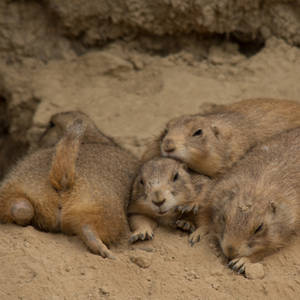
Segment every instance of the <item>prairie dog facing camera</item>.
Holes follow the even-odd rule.
[[[131,200],[128,209],[130,227],[133,232],[130,241],[134,242],[138,240],[153,239],[154,230],[158,224],[166,226],[177,227],[187,231],[191,231],[195,228],[193,212],[188,215],[183,215],[176,211],[176,207],[187,202],[192,200],[196,195],[206,189],[206,185],[211,181],[208,177],[194,173],[189,173],[184,163],[168,158],[156,158],[145,163],[141,168],[134,182],[133,187]]]
[[[42,230],[53,232],[61,232],[79,236],[91,252],[106,257],[114,257],[108,248],[110,244],[117,242],[123,234],[128,232],[128,224],[126,214],[132,183],[138,169],[139,163],[135,157],[115,144],[107,143],[81,143],[85,136],[85,131],[88,125],[84,120],[76,119],[63,135],[55,147],[38,150],[20,161],[2,182],[0,188],[0,222],[5,223],[15,223],[23,226],[32,225]]]
[[[224,176],[218,179],[209,196],[211,208],[212,232],[216,238],[224,255],[228,258],[230,267],[240,273],[246,272],[251,263],[256,262],[277,250],[287,245],[295,233],[299,231],[300,221],[300,127],[275,136],[255,147]]]
[[[286,130],[300,126],[300,103],[288,100],[284,100],[266,99],[262,98],[245,100],[232,104],[213,107],[207,113],[180,116],[168,122],[161,135],[149,145],[143,156],[143,162],[153,157],[162,156],[173,158],[183,161],[193,170],[211,177],[215,177],[225,172],[248,151],[251,147],[267,138]]]

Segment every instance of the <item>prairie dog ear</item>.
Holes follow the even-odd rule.
[[[142,195],[144,187],[143,186],[141,183],[142,179],[141,174],[138,174],[135,179],[133,184],[132,189],[131,198],[133,201],[137,199]]]
[[[220,132],[219,128],[215,125],[211,126],[212,131],[216,138],[219,138]]]
[[[276,214],[277,210],[277,206],[275,202],[273,201],[271,201],[270,204],[270,211],[274,214]]]
[[[217,120],[211,125],[211,129],[213,133],[217,139],[231,139],[233,135],[233,129],[231,125],[226,122],[222,120]]]
[[[187,164],[183,163],[181,163],[180,166],[181,168],[187,172],[188,172],[189,169],[188,168]]]
[[[47,128],[42,134],[39,139],[38,143],[41,148],[53,147],[63,135],[63,130],[58,126],[54,122],[50,121]]]

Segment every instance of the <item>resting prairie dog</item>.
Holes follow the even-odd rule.
[[[40,138],[38,145],[41,148],[51,147],[55,145],[58,141],[65,133],[67,128],[74,120],[79,119],[83,121],[86,127],[82,141],[84,143],[99,143],[113,145],[117,145],[112,138],[107,136],[99,130],[93,121],[84,113],[80,111],[68,111],[64,112],[61,112],[53,115],[50,120],[47,128]]]
[[[78,235],[93,253],[106,257],[113,257],[107,246],[118,240],[122,234],[128,232],[128,225],[126,213],[131,187],[139,165],[137,160],[133,156],[116,145],[96,143],[81,143],[85,136],[85,130],[88,124],[81,120],[76,120],[66,131],[62,138],[55,147],[38,150],[25,158],[11,171],[1,184],[0,189],[0,221],[4,223],[16,223],[20,225],[32,225],[45,231],[58,232]]]
[[[196,193],[200,193],[206,189],[206,185],[211,181],[208,177],[194,173],[189,173],[183,163],[169,158],[156,158],[145,163],[141,168],[134,182],[131,200],[128,209],[130,226],[133,233],[130,239],[131,243],[138,240],[153,239],[154,229],[158,224],[167,226],[178,227],[188,231],[192,231],[194,227],[192,213],[188,216],[183,215],[175,211],[176,207],[191,200],[195,197]]]
[[[161,135],[148,147],[143,156],[143,161],[146,161],[153,157],[160,155],[173,158],[178,159],[184,162],[193,170],[211,177],[215,177],[223,173],[237,161],[252,147],[257,143],[262,141],[269,137],[286,130],[300,126],[300,104],[294,101],[269,99],[250,99],[231,104],[213,107],[204,114],[185,115],[169,121]]]
[[[287,245],[293,236],[300,228],[300,128],[296,128],[273,137],[261,144],[256,146],[225,175],[218,179],[210,193],[209,198],[212,215],[212,232],[215,236],[224,254],[229,259],[229,266],[242,274],[246,270],[250,263],[258,261],[263,257]]]

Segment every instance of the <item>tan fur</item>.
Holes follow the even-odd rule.
[[[91,251],[106,257],[112,257],[106,246],[118,240],[128,228],[126,213],[132,183],[139,164],[137,160],[129,153],[113,143],[79,143],[85,136],[84,129],[89,127],[85,120],[75,121],[65,134],[56,147],[39,150],[25,158],[13,169],[0,186],[0,221],[6,223],[14,222],[21,225],[31,224],[43,230],[55,232],[59,231],[68,234],[75,234],[81,237]],[[29,220],[32,206],[35,215]],[[18,220],[20,215],[23,220]],[[98,139],[102,138],[102,133]]]
[[[113,145],[117,145],[112,138],[107,136],[99,130],[95,124],[87,115],[80,111],[67,111],[59,113],[53,115],[50,120],[47,128],[41,137],[39,141],[39,148],[45,148],[54,146],[57,142],[57,141],[61,139],[64,134],[67,127],[72,124],[73,120],[79,119],[83,121],[85,125],[85,132],[81,142],[88,143],[99,143]]]
[[[129,220],[133,233],[130,240],[133,242],[139,239],[151,239],[153,236],[153,231],[158,224],[175,227],[179,227],[186,230],[190,230],[194,228],[193,219],[193,215],[182,215],[175,211],[176,207],[187,202],[195,197],[196,193],[200,193],[210,179],[204,176],[194,173],[188,173],[184,164],[175,160],[167,158],[157,158],[147,162],[142,166],[140,171],[134,182],[131,201],[127,211],[130,215]]]
[[[152,158],[157,157],[161,155],[161,142],[164,137],[166,133],[166,129],[165,128],[162,132],[151,141],[148,144],[145,151],[142,156],[142,161],[145,162],[152,159]],[[212,103],[208,103],[206,102],[199,106],[199,113],[204,114],[221,111],[223,110],[225,106]]]
[[[82,138],[85,132],[86,126],[83,126],[83,122],[80,120],[76,120],[72,125],[70,129],[67,129],[66,133],[59,142],[56,147],[56,151],[53,158],[49,176],[50,182],[54,188],[58,191],[66,190],[72,188],[74,184],[75,178],[75,171],[76,161],[78,154],[79,149]]]
[[[254,262],[288,244],[293,235],[299,230],[300,224],[300,128],[281,133],[255,147],[224,176],[217,180],[208,197],[211,209],[212,225],[213,232],[216,237],[225,256],[231,261],[229,266],[240,272],[244,272],[249,263]]]
[[[143,156],[143,160],[145,161],[153,157],[161,155],[178,159],[186,163],[189,167],[197,172],[213,177],[222,174],[244,155],[247,151],[257,143],[283,131],[300,126],[300,104],[294,101],[269,99],[248,99],[230,105],[218,106],[205,113],[192,115],[187,115],[176,118],[168,122],[165,129],[157,139],[151,144]],[[202,132],[198,133],[201,128]]]

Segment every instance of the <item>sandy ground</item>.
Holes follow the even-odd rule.
[[[30,89],[35,97],[42,100],[38,108],[29,134],[33,141],[37,140],[52,114],[64,110],[79,109],[89,114],[103,131],[112,136],[139,156],[143,150],[146,141],[158,133],[163,124],[172,117],[182,114],[196,112],[203,102],[227,103],[253,97],[270,97],[300,100],[300,50],[276,39],[270,39],[262,50],[253,56],[247,57],[239,53],[233,44],[224,44],[210,48],[206,59],[198,59],[196,51],[182,51],[162,57],[138,52],[126,54],[118,44],[105,49],[62,60],[55,60],[33,69],[34,61],[24,60],[25,67],[31,69],[32,76]],[[278,253],[263,260],[265,274],[263,279],[250,280],[232,272],[210,247],[208,237],[193,247],[188,246],[186,233],[158,227],[153,241],[141,242],[129,246],[126,240],[112,249],[117,256],[116,260],[103,259],[90,253],[78,238],[63,235],[40,232],[29,226],[24,228],[13,225],[1,225],[0,236],[0,299],[118,299],[123,300],[136,299],[189,299],[298,299],[300,294],[300,240],[296,239],[291,246]]]

